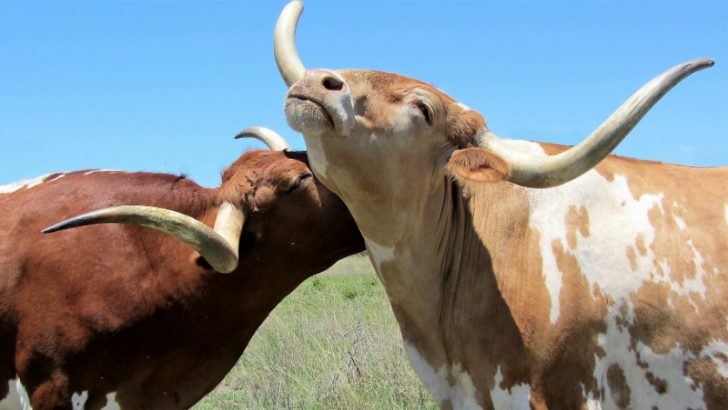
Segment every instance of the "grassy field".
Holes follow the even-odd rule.
[[[401,341],[401,337],[382,286],[376,277],[366,257],[359,255],[341,261],[326,272],[306,281],[274,310],[255,335],[242,358],[217,388],[193,409],[199,410],[218,409],[433,409],[438,408],[409,366]]]

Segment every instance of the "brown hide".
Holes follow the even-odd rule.
[[[304,154],[263,151],[246,153],[225,172],[221,188],[206,189],[183,177],[162,174],[111,172],[79,172],[47,177],[42,184],[0,195],[0,400],[7,395],[7,381],[19,375],[35,409],[71,408],[71,394],[87,391],[86,409],[102,408],[111,392],[122,408],[187,408],[213,389],[238,359],[253,334],[275,305],[302,281],[346,256],[364,249],[362,239],[343,203],[334,195],[311,177],[299,189],[291,190],[292,180],[310,173]],[[248,211],[240,246],[239,269],[229,274],[218,274],[196,260],[194,250],[170,236],[140,227],[117,224],[89,226],[43,236],[41,228],[84,212],[117,205],[137,204],[161,207],[187,214],[212,226],[220,201],[231,200]]]

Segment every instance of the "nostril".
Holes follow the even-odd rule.
[[[340,91],[343,89],[344,85],[343,81],[340,80],[335,77],[332,76],[328,76],[324,78],[323,82],[323,86],[328,90],[336,91]]]

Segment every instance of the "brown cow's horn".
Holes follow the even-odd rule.
[[[625,102],[588,137],[572,148],[556,155],[545,157],[532,157],[513,150],[493,133],[487,132],[482,135],[479,144],[507,161],[511,167],[510,181],[523,186],[540,188],[553,187],[567,182],[585,173],[610,153],[625,137],[654,104],[674,86],[689,75],[714,64],[712,59],[702,58],[680,64],[663,73],[642,87]]]
[[[170,210],[156,207],[133,205],[111,207],[91,212],[71,218],[42,230],[43,234],[81,226],[104,223],[124,223],[142,226],[164,232],[188,244],[198,252],[210,265],[215,270],[222,273],[229,273],[236,269],[238,262],[238,251],[239,241],[244,221],[244,216],[241,210],[226,202],[221,205],[215,224],[214,230],[203,223],[189,216]]]
[[[280,151],[290,151],[291,148],[284,138],[272,130],[264,127],[254,126],[245,129],[235,136],[236,139],[248,137],[256,138],[266,144],[271,150]]]
[[[287,4],[282,11],[275,26],[274,35],[274,54],[278,68],[286,84],[290,86],[304,76],[305,68],[298,55],[295,43],[295,37],[296,27],[303,8],[303,2],[295,0]]]

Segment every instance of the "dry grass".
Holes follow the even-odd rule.
[[[438,407],[409,367],[402,345],[399,330],[382,287],[372,270],[366,257],[359,255],[341,261],[328,271],[306,281],[274,310],[255,335],[242,358],[218,387],[194,408],[198,410],[220,409],[417,409]]]

